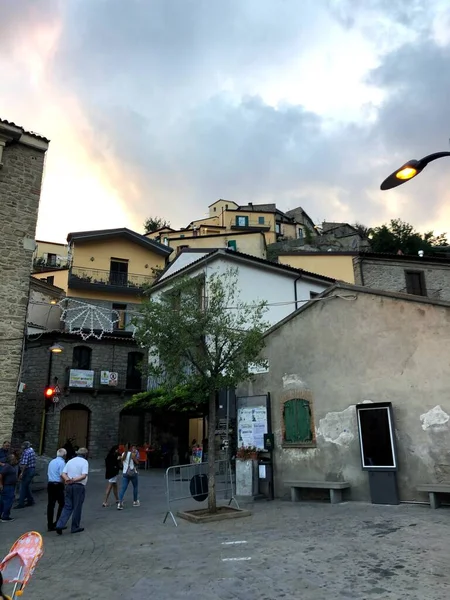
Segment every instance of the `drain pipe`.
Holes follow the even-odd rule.
[[[294,294],[295,306],[295,310],[297,310],[298,306],[298,300],[297,287],[297,283],[302,277],[302,275],[299,275],[294,281]]]

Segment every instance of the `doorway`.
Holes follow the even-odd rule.
[[[80,404],[73,404],[61,410],[60,417],[59,436],[58,447],[62,447],[70,439],[73,446],[84,447],[88,447],[90,417],[90,411],[84,406]]]

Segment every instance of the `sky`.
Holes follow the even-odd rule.
[[[37,239],[64,242],[68,232],[126,226],[141,233],[146,217],[158,215],[178,228],[208,214],[208,205],[222,197],[240,204],[273,202],[284,211],[301,205],[317,224],[325,220],[378,225],[398,217],[411,223],[421,231],[450,232],[450,162],[435,161],[417,178],[393,191],[380,192],[381,181],[405,161],[450,148],[450,3],[446,0],[13,0],[0,2],[0,71],[2,75],[0,117],[50,138],[38,222]]]

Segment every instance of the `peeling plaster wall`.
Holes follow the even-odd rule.
[[[447,349],[450,344],[450,308],[357,292],[355,301],[334,298],[315,304],[278,328],[266,338],[265,356],[269,359],[269,373],[256,375],[254,381],[239,387],[238,395],[262,394],[270,392],[272,403],[272,425],[275,436],[275,492],[277,496],[288,495],[282,481],[291,479],[312,480],[345,480],[351,483],[351,499],[370,500],[368,476],[361,468],[355,405],[364,402],[392,402],[393,406],[399,468],[398,477],[401,500],[426,500],[426,496],[415,491],[418,484],[432,482],[450,482],[450,370]],[[289,390],[300,393],[307,389],[311,395],[316,437],[316,448],[283,448],[281,440],[282,422],[280,399]]]

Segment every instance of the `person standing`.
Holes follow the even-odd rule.
[[[118,495],[117,479],[120,469],[120,464],[121,456],[119,452],[119,446],[115,445],[110,450],[105,459],[105,477],[108,481],[104,501],[102,505],[103,507],[107,507],[110,493],[113,492],[117,505],[119,500]]]
[[[15,520],[10,515],[10,511],[14,501],[17,481],[17,476],[16,465],[17,461],[15,456],[11,454],[7,457],[5,462],[0,471],[0,518],[1,522],[10,522]]]
[[[2,466],[6,464],[6,460],[10,454],[10,443],[9,441],[5,441],[0,449],[0,466]]]
[[[78,533],[85,530],[80,525],[83,504],[85,497],[85,491],[88,478],[89,466],[86,458],[89,451],[85,448],[79,448],[77,451],[77,456],[67,462],[62,473],[62,477],[66,485],[65,490],[65,504],[61,515],[56,524],[55,529],[58,535],[62,535],[62,531],[66,526],[69,519],[72,515],[71,529],[71,533]]]
[[[23,452],[21,457],[19,466],[20,472],[19,476],[20,486],[19,499],[18,504],[14,507],[17,509],[25,508],[25,501],[27,502],[27,506],[33,506],[35,503],[31,490],[31,484],[35,474],[36,460],[36,455],[29,441],[22,443],[22,448]]]
[[[121,458],[123,469],[122,485],[119,496],[119,502],[117,506],[117,510],[123,510],[123,499],[129,484],[131,481],[133,488],[133,507],[139,507],[140,503],[138,497],[138,473],[137,468],[139,464],[140,456],[136,446],[129,443],[126,446]]]
[[[47,515],[47,521],[48,531],[54,531],[56,527],[56,522],[60,518],[64,505],[64,482],[62,478],[62,473],[66,464],[65,459],[67,452],[64,448],[60,448],[57,452],[57,456],[48,464],[48,483],[47,490],[48,494]],[[56,503],[58,503],[57,517],[55,522],[54,520],[54,511]]]

